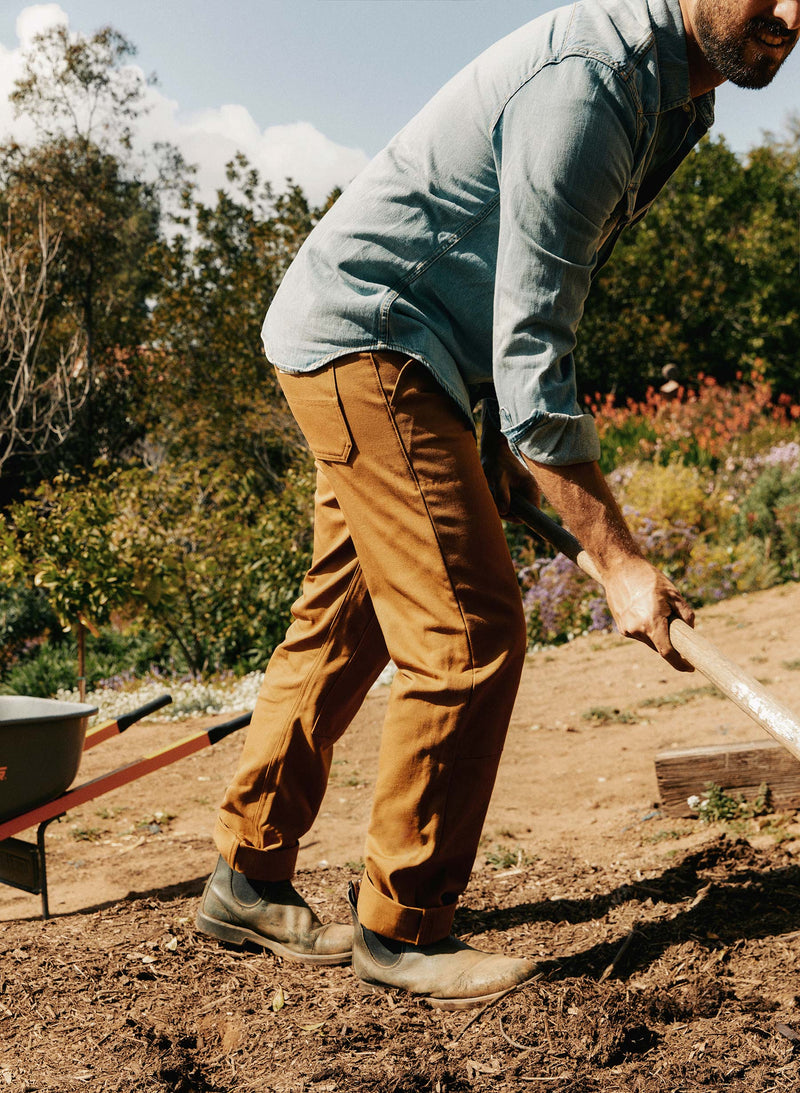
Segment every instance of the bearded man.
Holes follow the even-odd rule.
[[[494,45],[448,83],[352,183],[307,239],[281,285],[264,323],[264,347],[317,462],[314,557],[285,640],[271,658],[238,771],[221,806],[215,837],[221,857],[203,896],[197,925],[227,942],[253,941],[290,959],[322,964],[350,961],[361,980],[378,988],[400,987],[445,1008],[483,1004],[538,974],[534,961],[476,950],[450,935],[456,904],[469,879],[525,655],[525,628],[517,583],[501,524],[512,489],[537,500],[539,485],[597,565],[619,631],[653,646],[674,668],[689,669],[669,642],[669,617],[693,621],[692,611],[675,587],[642,556],[601,474],[596,426],[578,405],[572,352],[592,277],[607,259],[621,231],[641,218],[664,184],[713,122],[713,88],[728,79],[748,88],[768,84],[797,41],[800,3],[785,0],[585,0],[544,15]],[[390,657],[398,668],[390,693],[361,884],[350,892],[353,926],[321,924],[291,885],[299,842],[319,811],[336,743]],[[482,404],[481,452],[476,447],[473,410]]]

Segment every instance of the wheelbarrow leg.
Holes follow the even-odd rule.
[[[41,894],[43,919],[49,918],[49,903],[47,881],[45,839],[45,832],[50,823],[63,817],[64,813],[47,818],[38,825],[36,844],[12,837],[0,841],[0,883],[34,895]]]
[[[52,822],[61,817],[53,817],[40,823],[37,829],[37,847],[39,863],[39,882],[41,891],[42,907],[42,915],[43,919],[49,919],[49,901],[47,881],[45,838],[46,829]]]

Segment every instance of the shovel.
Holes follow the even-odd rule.
[[[683,658],[702,674],[796,758],[800,761],[800,723],[794,713],[776,699],[749,674],[679,618],[673,618],[669,625],[669,636],[673,646]],[[591,559],[574,536],[526,499],[514,494],[511,501],[511,513],[533,532],[571,560],[587,575],[603,586],[599,574]]]

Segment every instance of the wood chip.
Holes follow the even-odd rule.
[[[610,965],[607,966],[600,978],[601,983],[606,981],[614,975],[631,944],[636,933],[636,926],[634,926],[625,938],[616,953]]]
[[[783,1023],[776,1023],[775,1027],[776,1031],[794,1044],[800,1044],[800,1034],[794,1029]]]

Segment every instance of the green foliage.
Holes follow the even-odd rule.
[[[611,391],[625,396],[642,397],[647,387],[660,384],[662,368],[672,361],[688,381],[707,373],[728,384],[740,373],[760,372],[780,392],[797,390],[796,329],[800,308],[797,292],[796,220],[800,177],[800,126],[795,126],[783,144],[773,140],[744,160],[737,157],[722,139],[705,139],[680,167],[640,224],[623,235],[610,261],[597,278],[586,307],[576,354],[579,381],[586,392]]]
[[[705,531],[720,525],[729,516],[730,502],[726,496],[713,489],[713,480],[694,466],[686,465],[673,458],[667,466],[644,462],[637,462],[626,466],[618,492],[618,501],[633,511],[632,526],[635,532],[644,529],[645,520],[666,527],[680,525],[686,525]]]
[[[647,557],[677,583],[684,595],[697,605],[775,584],[776,573],[749,532],[737,536],[728,534],[735,507],[731,493],[717,487],[714,477],[696,466],[685,466],[674,459],[666,466],[649,463],[637,463],[625,468],[617,493],[627,520]]]
[[[28,151],[15,147],[0,150],[0,212],[20,237],[33,232],[41,207],[46,208],[48,228],[59,236],[60,244],[49,271],[49,289],[43,315],[44,328],[38,353],[43,365],[53,370],[62,345],[77,336],[82,346],[81,364],[88,378],[88,397],[77,416],[71,439],[42,467],[47,470],[66,465],[90,466],[100,454],[118,455],[138,434],[131,412],[145,379],[140,346],[146,341],[149,318],[147,300],[156,289],[153,258],[159,238],[159,204],[154,187],[126,176],[125,166],[114,156],[63,137]]]
[[[77,685],[77,661],[75,647],[63,642],[44,644],[37,649],[36,654],[17,663],[4,672],[0,681],[0,693],[24,695],[35,697],[52,697],[61,689],[75,689]]]
[[[1,532],[0,568],[8,577],[45,590],[54,611],[66,628],[80,620],[96,630],[117,618],[137,620],[192,671],[262,662],[283,636],[291,606],[311,557],[311,486],[308,478],[293,478],[283,493],[262,499],[236,491],[224,473],[165,464],[156,472],[132,469],[94,478],[88,486],[64,475],[38,489],[32,499],[12,505]]]
[[[800,469],[790,469],[784,465],[766,466],[746,495],[731,526],[738,537],[750,536],[759,542],[763,559],[777,568],[780,578],[797,580],[800,576]]]
[[[503,844],[499,844],[492,848],[484,851],[484,862],[495,870],[527,867],[533,863],[534,859],[521,848]]]
[[[199,458],[224,467],[258,493],[278,490],[288,469],[306,460],[304,443],[283,398],[274,371],[264,357],[260,333],[264,316],[282,275],[323,210],[311,210],[300,188],[292,186],[279,196],[240,155],[228,167],[228,190],[218,192],[215,206],[207,206],[186,194],[184,231],[176,235],[163,254],[162,286],[154,316],[154,334],[160,350],[152,365],[160,377],[151,389],[152,436],[173,459]]]
[[[59,469],[82,467],[88,471],[98,456],[115,459],[140,435],[142,427],[135,411],[150,380],[140,348],[149,341],[150,304],[158,289],[157,255],[161,240],[162,202],[186,173],[179,156],[169,148],[151,149],[145,180],[143,163],[131,150],[132,132],[143,110],[144,79],[128,62],[134,51],[132,44],[108,26],[90,37],[71,38],[65,26],[54,26],[37,37],[25,58],[24,70],[11,97],[16,109],[35,121],[41,140],[29,148],[12,143],[0,148],[0,214],[12,238],[36,240],[38,221],[44,211],[48,231],[60,242],[49,270],[48,288],[37,349],[40,370],[54,372],[62,347],[76,338],[81,347],[80,373],[86,380],[88,395],[64,444],[53,443],[47,456],[35,464],[37,476],[51,476]],[[17,460],[14,470],[31,469],[29,460]]]
[[[616,470],[609,480],[643,553],[673,580],[684,595],[696,606],[796,578],[800,570],[800,507],[796,500],[800,487],[800,443],[794,439],[798,429],[791,419],[758,434],[770,445],[765,452],[752,451],[752,436],[747,435],[748,456],[737,454],[739,435],[729,437],[729,456],[716,472],[708,463],[682,463],[676,450],[666,465],[640,458]],[[611,627],[611,618],[600,590],[585,574],[564,557],[536,557],[533,541],[520,542],[518,528],[512,542],[531,644],[566,641],[580,633]],[[655,442],[660,444],[662,428],[674,439],[674,418],[654,417]]]
[[[640,720],[634,712],[614,707],[599,706],[601,707],[593,707],[583,713],[582,718],[596,724],[603,725],[615,723],[626,724],[636,723]]]
[[[642,415],[627,413],[618,417],[604,428],[600,436],[601,442],[600,466],[604,474],[611,472],[615,467],[623,465],[632,459],[636,459],[653,452],[657,443],[658,435],[655,425]]]
[[[37,697],[52,697],[60,690],[72,691],[77,689],[77,654],[75,636],[71,635],[58,639],[58,635],[51,635],[48,640],[35,646],[9,664],[0,675],[0,693],[15,694]],[[133,630],[123,634],[111,627],[106,627],[88,645],[86,663],[86,683],[89,690],[106,681],[118,678],[121,672],[131,676],[142,676],[153,666],[168,664],[163,646],[150,635]]]
[[[23,113],[34,122],[41,136],[49,142],[68,130],[86,144],[131,147],[132,127],[141,112],[145,81],[130,63],[136,51],[132,43],[110,26],[103,27],[90,37],[72,36],[66,24],[57,24],[38,34],[23,59],[23,70],[9,99],[19,113]]]
[[[34,651],[40,641],[52,631],[58,629],[58,623],[42,589],[28,587],[21,583],[0,583],[0,673],[22,656]]]
[[[40,485],[31,499],[12,504],[0,528],[0,575],[9,581],[24,581],[31,587],[43,589],[53,610],[64,628],[69,629],[78,621],[95,630],[111,621],[112,613],[130,603],[135,584],[136,570],[119,537],[110,533],[115,513],[115,499],[108,480],[98,478],[88,487],[64,475],[59,475],[51,482]]]
[[[704,797],[695,796],[689,799],[688,804],[703,822],[708,823],[744,820],[772,812],[771,793],[769,786],[765,783],[761,785],[755,798],[749,803],[741,793],[734,797],[718,785],[712,782],[707,784]]]
[[[675,707],[683,705],[701,697],[719,697],[719,692],[715,686],[708,686],[685,688],[680,691],[647,699],[641,703],[641,708],[652,708]]]
[[[261,664],[284,635],[289,612],[311,557],[311,483],[304,477],[291,478],[284,492],[262,498],[237,490],[224,472],[164,464],[157,472],[127,470],[114,478],[117,507],[113,537],[123,542],[135,574],[133,581],[139,613],[148,630],[162,636],[180,651],[187,667],[194,671]]]

